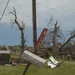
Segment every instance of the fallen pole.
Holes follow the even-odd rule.
[[[29,61],[28,63],[24,70],[22,75],[25,75],[27,71],[30,66],[31,63]]]

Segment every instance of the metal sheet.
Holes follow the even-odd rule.
[[[21,57],[27,61],[37,66],[37,67],[41,67],[46,61],[46,60],[30,52],[26,50],[25,50],[22,55]]]

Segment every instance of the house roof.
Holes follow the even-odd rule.
[[[0,50],[0,54],[10,54],[10,51],[8,50]]]

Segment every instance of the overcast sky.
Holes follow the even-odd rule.
[[[36,0],[37,17],[37,25],[38,35],[40,35],[40,32],[42,28],[47,27],[49,26],[47,25],[52,15],[54,20],[58,20],[58,22],[62,30],[63,29],[65,31],[71,30],[75,29],[75,0]],[[27,29],[28,32],[25,33],[29,42],[29,44],[33,43],[29,40],[33,40],[32,37],[32,35],[30,35],[30,32],[28,29],[32,28],[32,0],[10,0],[10,2],[2,19],[0,22],[0,41],[3,43],[0,43],[1,44],[7,44],[8,41],[9,43],[8,43],[9,45],[12,44],[11,45],[15,43],[16,44],[20,44],[20,38],[19,36],[20,34],[18,30],[18,28],[11,29],[11,27],[10,23],[14,18],[13,16],[8,13],[11,11],[13,11],[13,7],[15,7],[18,17],[19,22],[21,22],[23,19],[27,28],[26,31]],[[0,18],[1,16],[3,11],[5,7],[8,0],[0,0]],[[10,44],[10,41],[7,40],[10,38],[13,37],[14,43],[12,40]],[[10,35],[12,37],[9,37],[9,33]],[[5,30],[5,31],[2,30],[6,29]],[[12,31],[11,32],[11,33],[8,32]],[[6,39],[3,38],[7,37],[6,38]],[[12,36],[11,34],[12,32]],[[17,37],[16,35],[17,33]],[[16,43],[15,41],[16,39]],[[29,37],[31,38],[28,38]],[[3,41],[4,40],[6,41]]]

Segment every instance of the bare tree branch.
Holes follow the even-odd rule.
[[[24,31],[25,25],[24,21],[20,22],[22,23],[21,26],[17,19],[17,15],[16,10],[13,6],[13,10],[15,11],[11,12],[8,12],[13,15],[14,15],[15,19],[14,17],[14,22],[18,27],[21,32],[21,55],[23,53],[24,49],[24,45],[26,41],[24,38]]]
[[[62,45],[61,46],[59,49],[60,52],[64,46],[69,42],[70,42],[71,39],[75,37],[75,34],[73,35]]]
[[[8,12],[11,13],[13,15],[14,15],[15,18],[14,21],[18,26],[20,31],[22,28],[19,23],[17,19],[16,9],[13,7],[14,11],[12,12]]]
[[[11,0],[8,0],[7,4],[6,5],[2,14],[0,20],[3,18],[5,12],[10,1]]]

